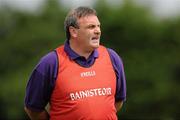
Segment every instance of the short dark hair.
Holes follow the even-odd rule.
[[[78,8],[71,10],[67,15],[64,22],[64,28],[66,32],[66,37],[69,41],[70,37],[69,27],[72,26],[76,28],[79,28],[79,26],[77,22],[77,20],[81,18],[81,17],[90,16],[88,15],[93,15],[97,16],[96,10],[93,9],[88,7],[78,7]]]

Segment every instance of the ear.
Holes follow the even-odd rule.
[[[69,29],[70,35],[72,38],[76,38],[77,36],[78,31],[77,30],[75,27],[70,26]]]

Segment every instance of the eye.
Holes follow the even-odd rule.
[[[91,29],[95,28],[95,25],[89,25],[88,28]]]

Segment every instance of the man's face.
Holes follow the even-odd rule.
[[[79,44],[79,46],[85,50],[90,51],[94,50],[94,49],[99,47],[100,41],[101,30],[100,29],[100,23],[97,17],[98,16],[92,15],[84,17],[83,17],[79,19],[78,20],[79,29],[77,31],[77,40]]]

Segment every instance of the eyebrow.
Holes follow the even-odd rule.
[[[100,24],[93,24],[91,23],[86,26],[100,26],[102,24],[98,23]]]

